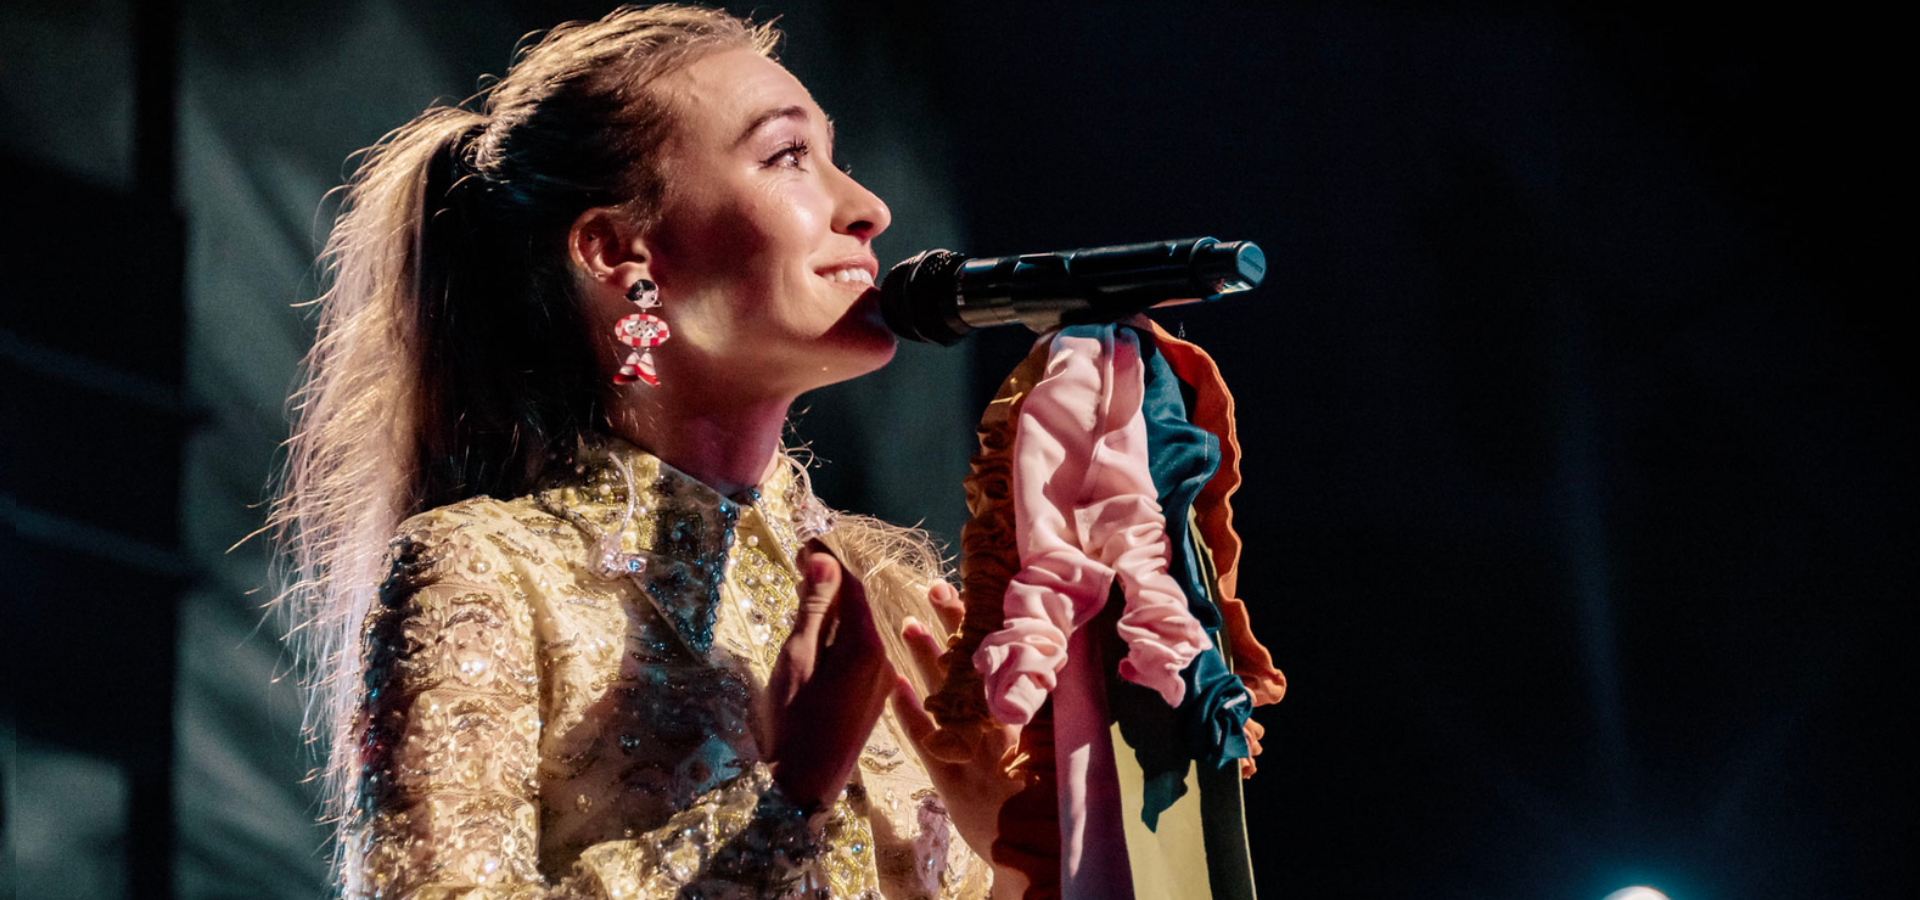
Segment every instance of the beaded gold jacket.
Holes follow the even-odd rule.
[[[796,551],[825,512],[790,468],[780,465],[758,492],[729,499],[628,444],[610,440],[584,455],[569,479],[517,500],[475,498],[418,515],[402,525],[364,635],[364,693],[357,734],[362,769],[356,807],[349,816],[348,895],[403,900],[738,898],[985,898],[992,870],[960,841],[904,732],[888,711],[868,742],[847,790],[832,806],[808,818],[784,799],[760,758],[751,719],[797,608]]]

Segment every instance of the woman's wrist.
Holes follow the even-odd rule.
[[[808,810],[795,803],[772,777],[768,767],[758,764],[750,777],[757,783],[758,797],[751,814],[751,821],[713,857],[710,871],[720,878],[742,884],[758,884],[765,893],[776,895],[801,880],[810,863],[824,851],[824,816],[821,810]]]
[[[858,756],[850,756],[843,765],[834,765],[840,761],[808,758],[802,753],[799,758],[769,763],[772,785],[784,800],[809,815],[814,815],[828,808],[844,794]]]
[[[822,848],[823,824],[831,804],[819,804],[809,807],[795,803],[780,787],[777,782],[772,782],[762,793],[754,811],[754,817],[764,838],[766,848],[770,853],[799,863],[817,856]]]

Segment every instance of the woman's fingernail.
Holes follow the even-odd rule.
[[[809,579],[815,582],[823,582],[832,576],[832,567],[829,559],[816,554],[810,554],[805,561]]]

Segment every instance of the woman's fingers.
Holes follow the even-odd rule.
[[[910,741],[917,746],[925,742],[937,729],[937,724],[925,710],[922,701],[911,683],[906,678],[897,678],[891,700],[896,719],[906,731]]]
[[[929,691],[937,691],[944,680],[945,669],[940,660],[943,650],[941,643],[917,618],[909,617],[904,624],[902,636],[916,666],[927,682]]]
[[[812,678],[828,641],[843,576],[837,561],[827,553],[814,553],[809,550],[803,552],[798,561],[802,582],[794,627],[782,648],[768,684],[770,699],[778,706],[786,706]]]
[[[880,648],[879,637],[866,596],[863,583],[858,578],[838,578],[836,582],[839,592],[834,612],[837,618],[834,637],[836,641],[852,639],[862,642],[863,647]],[[837,571],[840,565],[836,562],[835,566]],[[817,554],[831,557],[826,553]]]
[[[794,629],[770,678],[766,754],[780,785],[805,807],[828,801],[843,787],[894,686],[895,677],[889,668],[861,584],[823,546],[811,545],[798,561],[803,581]]]
[[[837,560],[830,553],[814,551],[810,548],[802,554],[800,569],[803,582],[792,636],[803,640],[805,647],[817,647],[829,617],[835,610],[836,602],[841,592],[842,570]]]
[[[858,696],[853,690],[864,687],[874,716],[883,708],[892,683],[875,673],[888,670],[884,647],[862,585],[824,546],[816,543],[808,547],[801,561],[806,581],[795,633],[800,635],[811,652],[811,663],[830,682],[839,684],[842,698]]]
[[[940,620],[946,634],[951,635],[959,631],[965,612],[965,606],[956,588],[947,582],[941,581],[932,586],[928,593],[928,598]]]

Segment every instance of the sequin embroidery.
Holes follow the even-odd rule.
[[[926,777],[889,716],[875,734],[845,796],[809,822],[784,801],[758,756],[750,725],[752,707],[790,628],[800,582],[794,563],[803,532],[832,519],[784,467],[758,494],[731,501],[626,444],[610,441],[586,454],[565,481],[515,501],[478,498],[422,514],[404,523],[390,553],[391,566],[364,632],[363,708],[355,739],[362,763],[360,799],[351,824],[349,897],[569,898],[986,897],[989,871],[924,805],[873,802],[873,798],[930,793]]]

